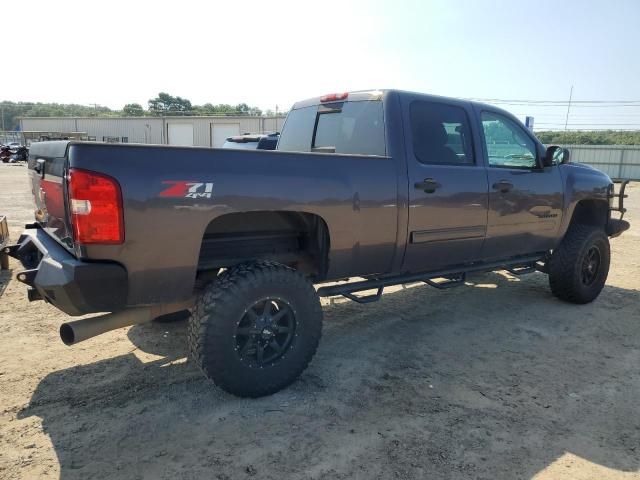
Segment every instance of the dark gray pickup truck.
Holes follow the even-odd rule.
[[[29,300],[45,300],[68,314],[109,313],[63,324],[59,335],[70,345],[106,331],[189,309],[188,338],[192,359],[217,385],[239,396],[269,395],[291,383],[306,367],[317,349],[323,323],[319,296],[341,295],[363,304],[379,299],[385,286],[418,281],[443,289],[463,284],[467,273],[505,269],[516,275],[537,271],[548,273],[552,292],[563,300],[580,304],[595,300],[606,282],[610,258],[609,241],[630,226],[623,218],[624,181],[616,193],[611,179],[593,168],[569,162],[569,152],[559,147],[546,148],[512,115],[494,107],[473,102],[398,91],[370,91],[327,95],[297,103],[289,113],[276,151],[262,151],[70,142],[46,142],[32,145],[29,165],[37,219],[5,253],[18,258],[26,269],[16,277],[28,286]],[[313,288],[315,284],[340,281],[354,276],[361,279]]]

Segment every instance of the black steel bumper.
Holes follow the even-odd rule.
[[[127,296],[127,273],[124,267],[116,263],[98,263],[79,261],[40,228],[28,226],[18,240],[17,244],[5,248],[5,253],[19,260],[26,269],[17,275],[18,280],[29,286],[29,300],[44,299],[69,315],[81,315],[89,313],[117,311],[125,307]]]

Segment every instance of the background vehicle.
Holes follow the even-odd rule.
[[[23,161],[27,161],[28,157],[28,148],[24,146],[19,146],[15,148],[11,148],[9,144],[4,146],[0,147],[0,161],[7,163],[14,163]]]
[[[275,150],[276,148],[279,136],[279,132],[267,134],[256,134],[246,133],[242,135],[228,138],[221,148],[250,149],[271,150]]]
[[[322,315],[318,296],[341,295],[364,304],[378,299],[386,286],[420,280],[441,289],[463,284],[467,273],[505,269],[518,275],[538,270],[549,274],[551,290],[557,297],[577,304],[593,301],[604,287],[609,267],[609,237],[617,236],[630,226],[625,220],[612,218],[611,211],[623,212],[624,182],[615,205],[614,183],[596,169],[569,163],[569,152],[554,146],[546,148],[510,114],[494,107],[471,102],[399,91],[373,91],[327,95],[297,103],[288,116],[276,152],[68,142],[45,142],[32,145],[29,163],[37,220],[7,252],[19,259],[27,269],[17,278],[29,286],[30,300],[45,299],[71,316],[104,311],[114,313],[62,324],[60,333],[64,343],[73,344],[109,330],[190,308],[188,339],[192,358],[213,382],[236,395],[257,396],[272,393],[292,382],[305,369],[315,352],[321,335]],[[313,284],[355,277],[365,277],[363,281],[313,288]],[[374,295],[356,294],[374,288]]]
[[[8,163],[10,160],[13,153],[8,145],[4,145],[6,146],[0,146],[0,160],[4,163]]]
[[[19,162],[25,162],[28,160],[28,156],[29,152],[28,148],[24,146],[20,146],[16,148],[9,161],[12,163]]]
[[[28,147],[24,146],[21,146],[16,149],[17,160],[22,161],[27,161],[28,159],[29,151]]]

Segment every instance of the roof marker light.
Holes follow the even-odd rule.
[[[341,101],[347,99],[348,95],[348,92],[345,92],[341,93],[334,93],[325,95],[320,98],[320,102],[324,103],[326,102],[330,102]]]

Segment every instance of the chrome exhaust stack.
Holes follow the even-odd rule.
[[[124,310],[95,317],[68,322],[62,324],[59,329],[60,337],[64,344],[69,346],[107,332],[116,329],[148,322],[162,315],[176,312],[190,308],[194,302],[184,302],[180,303],[130,308]]]

